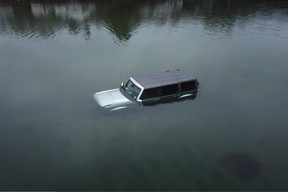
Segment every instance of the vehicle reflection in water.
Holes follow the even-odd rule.
[[[128,105],[121,106],[110,109],[101,108],[100,106],[97,106],[97,110],[99,111],[101,115],[113,115],[111,114],[117,115],[122,114],[124,111],[126,115],[127,114],[132,115],[139,114],[137,115],[142,114],[146,112],[152,112],[149,110],[153,107],[156,111],[158,107],[165,107],[170,109],[174,106],[169,106],[172,104],[182,103],[189,102],[196,99],[198,92],[199,91],[194,91],[193,94],[190,94],[184,97],[177,99],[173,99],[162,101],[161,101],[154,103],[147,104],[141,103],[132,103]],[[190,103],[185,103],[188,104]]]
[[[202,0],[204,1],[193,0],[189,1],[185,0],[156,0],[136,1],[130,0],[126,1],[112,0],[107,1],[99,0],[93,1],[22,1],[8,1],[0,2],[0,35],[16,36],[22,38],[30,38],[38,40],[55,37],[59,33],[63,31],[67,31],[72,35],[78,35],[83,36],[86,40],[90,38],[92,33],[104,27],[111,32],[115,41],[124,43],[130,39],[140,26],[163,26],[167,25],[171,28],[177,28],[179,22],[188,20],[191,21],[204,23],[204,31],[207,33],[223,33],[228,35],[236,22],[240,21],[243,27],[253,13],[266,9],[266,13],[278,3],[282,2],[285,0],[270,1],[261,1],[261,7],[258,1],[239,1],[221,0],[216,3],[212,0]],[[284,14],[279,8],[279,14]]]

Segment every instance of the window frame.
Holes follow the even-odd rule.
[[[131,81],[138,87],[141,89],[141,90],[138,95],[136,99],[137,102],[141,102],[142,100],[140,98],[144,90],[144,87],[131,77],[130,77],[128,81],[127,82],[130,80]]]

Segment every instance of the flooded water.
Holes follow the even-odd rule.
[[[288,88],[288,1],[246,0],[150,0],[42,1],[0,1],[0,190],[288,190],[288,129]],[[95,92],[119,87],[120,81],[136,75],[179,69],[187,71],[197,77],[200,83],[199,93],[194,100],[110,113],[104,113],[91,97]]]

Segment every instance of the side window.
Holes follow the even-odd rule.
[[[140,98],[141,99],[143,100],[152,98],[159,97],[159,88],[153,88],[151,89],[144,89],[144,90]]]
[[[163,86],[162,89],[162,94],[160,95],[164,96],[174,94],[179,92],[178,88],[178,84],[171,84],[173,85]]]
[[[181,83],[181,90],[182,92],[187,91],[195,90],[196,88],[196,81],[187,81],[189,82],[185,82]]]

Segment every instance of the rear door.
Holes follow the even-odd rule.
[[[195,98],[197,93],[198,85],[198,84],[197,80],[193,80],[191,81],[181,82],[180,86],[181,88],[181,93],[179,97],[179,99],[191,98]]]

